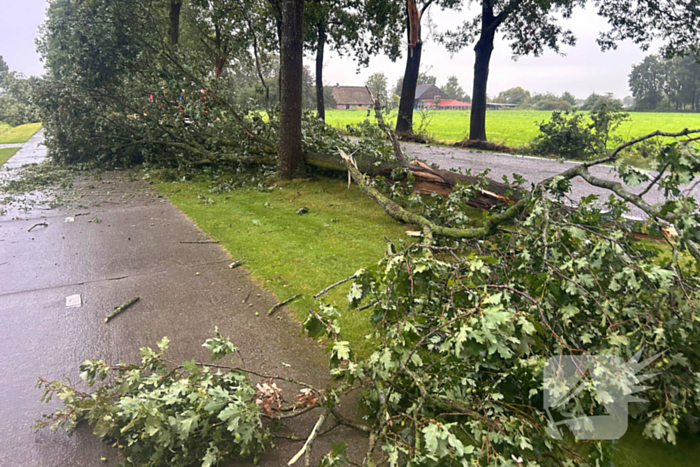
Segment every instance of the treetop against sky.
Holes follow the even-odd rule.
[[[534,92],[552,92],[560,94],[568,90],[578,97],[584,97],[593,92],[603,93],[610,92],[621,98],[629,94],[628,77],[632,65],[641,62],[646,54],[635,44],[624,42],[616,51],[602,52],[595,41],[600,31],[606,29],[606,21],[597,16],[594,7],[585,10],[577,9],[572,18],[562,22],[579,38],[576,47],[563,47],[564,57],[547,50],[541,58],[525,57],[513,62],[507,43],[501,39],[497,39],[491,66],[489,93],[494,95],[503,90],[516,86],[521,86]],[[38,34],[38,28],[45,18],[45,9],[48,2],[44,0],[24,0],[20,2],[3,2],[3,13],[0,17],[0,52],[10,67],[27,75],[43,74],[43,66],[35,49],[34,41]],[[474,15],[476,10],[473,6],[460,12],[444,11],[431,7],[424,18],[424,54],[421,68],[438,78],[438,85],[445,84],[449,75],[456,75],[464,89],[470,89],[473,77],[473,51],[469,48],[453,56],[434,40],[435,33],[458,26],[463,20]],[[377,71],[385,72],[391,84],[402,76],[405,64],[403,58],[393,62],[384,56],[378,56],[371,61],[368,68],[363,68],[356,74],[356,66],[349,57],[341,58],[330,49],[327,54],[324,81],[328,84],[363,85],[369,75]],[[313,69],[313,57],[307,54],[306,63]],[[657,52],[653,46],[650,52]]]

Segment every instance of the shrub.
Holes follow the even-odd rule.
[[[604,105],[597,110],[590,112],[590,116],[576,111],[554,111],[549,121],[543,121],[538,124],[540,135],[534,139],[530,146],[530,151],[535,154],[548,156],[553,154],[565,159],[584,160],[601,156],[607,153],[609,143],[614,141],[613,134],[620,124],[628,119],[628,114]]]

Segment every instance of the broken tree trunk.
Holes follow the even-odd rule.
[[[457,183],[474,184],[481,182],[480,177],[459,174],[445,170],[433,168],[420,161],[400,162],[384,162],[376,164],[377,160],[357,153],[355,159],[360,172],[372,176],[383,176],[390,179],[393,171],[398,168],[403,168],[412,173],[415,179],[414,190],[421,194],[433,194],[448,195]],[[486,184],[480,195],[468,202],[469,205],[480,209],[488,209],[500,203],[517,200],[521,193],[512,186],[492,180],[487,179]],[[347,172],[347,167],[343,160],[337,155],[333,155],[314,153],[305,153],[305,160],[307,164],[323,169]]]

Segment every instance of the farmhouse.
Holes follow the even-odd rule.
[[[448,95],[436,86],[433,84],[422,84],[417,86],[415,96],[414,107],[419,109],[428,108],[434,105],[436,101],[439,102],[443,100],[450,100],[451,96]]]
[[[345,109],[367,108],[373,106],[373,101],[371,96],[366,87],[362,86],[335,86],[332,90],[332,95],[336,102],[336,109],[340,110]]]

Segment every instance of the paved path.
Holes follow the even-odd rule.
[[[138,347],[153,346],[164,336],[170,337],[172,359],[207,358],[200,344],[218,328],[239,346],[248,368],[272,374],[283,374],[323,387],[328,381],[328,363],[319,344],[298,336],[300,326],[285,313],[268,319],[264,314],[278,300],[250,279],[243,268],[229,270],[230,256],[216,244],[181,244],[185,241],[206,240],[206,235],[156,191],[142,181],[131,181],[123,174],[105,173],[99,181],[89,177],[76,179],[78,208],[37,206],[29,213],[12,212],[0,217],[0,399],[0,466],[97,466],[101,456],[113,457],[116,452],[100,443],[84,426],[71,437],[44,431],[34,434],[31,429],[34,420],[60,405],[57,401],[48,406],[39,402],[40,392],[33,388],[38,377],[79,379],[78,365],[87,358],[100,358],[108,362],[139,361]],[[348,440],[356,463],[363,459],[359,449],[367,444],[351,430],[339,427],[318,441],[314,447],[316,459],[330,450],[331,440]],[[46,154],[38,134],[9,161],[9,167],[41,160]],[[264,457],[261,465],[284,466],[302,444],[276,440],[279,448]],[[107,325],[102,319],[115,307],[136,296],[142,300]],[[306,437],[314,423],[316,414],[294,421],[294,433]],[[66,308],[66,297],[79,294],[83,302],[80,308]],[[294,393],[286,389],[287,400],[294,401]],[[28,231],[35,223],[46,222],[48,227],[40,226]],[[65,222],[69,215],[75,222]],[[102,222],[88,222],[96,217]]]
[[[27,164],[41,162],[46,156],[46,147],[42,145],[44,138],[44,130],[42,129],[33,135],[27,143],[21,144],[14,144],[0,145],[0,148],[22,147],[19,151],[3,165],[3,168],[16,168]]]
[[[412,144],[403,144],[405,151],[411,156],[434,163],[445,169],[455,168],[470,169],[477,174],[487,169],[491,170],[489,177],[500,181],[505,174],[511,181],[513,173],[519,174],[532,183],[537,183],[545,179],[558,174],[576,164],[572,162],[560,162],[555,160],[524,156],[479,152],[461,149]],[[578,176],[572,182],[572,188],[571,199],[576,201],[591,194],[597,194],[603,202],[607,200],[611,192],[590,185]],[[603,178],[619,180],[611,171],[610,167],[598,166],[590,169],[593,175]],[[662,192],[653,189],[643,198],[652,204],[662,202],[663,198]],[[641,210],[634,208],[630,213],[630,217],[639,218],[645,217]],[[696,198],[700,200],[700,188],[695,187],[691,192]],[[646,186],[642,186],[630,188],[632,192],[641,193]]]
[[[10,143],[8,144],[0,144],[0,149],[4,149],[21,147],[25,144],[23,143]]]

